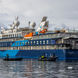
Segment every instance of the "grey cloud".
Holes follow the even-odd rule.
[[[18,15],[20,18],[19,20],[21,21],[21,25],[19,26],[27,26],[25,25],[29,23],[26,21],[35,21],[37,22],[37,26],[38,26],[41,20],[42,16],[46,16],[50,17],[48,18],[51,24],[53,23],[57,24],[61,24],[65,23],[64,24],[73,26],[73,25],[77,27],[78,23],[77,21],[78,19],[78,0],[9,0],[5,1],[7,0],[2,0],[0,4],[0,21],[5,24],[8,25],[8,23],[12,21],[14,18],[14,17]]]

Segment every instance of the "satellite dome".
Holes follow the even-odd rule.
[[[36,25],[36,23],[35,22],[31,22],[30,25],[30,27],[31,25],[33,29]]]
[[[14,23],[15,26],[19,26],[20,24],[21,23],[17,20],[15,20]]]

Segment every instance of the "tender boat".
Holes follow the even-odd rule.
[[[2,60],[7,61],[21,61],[23,59],[21,58],[5,58]]]
[[[54,53],[53,55],[49,57],[43,56],[42,56],[37,60],[42,61],[56,61],[57,59],[57,58]]]

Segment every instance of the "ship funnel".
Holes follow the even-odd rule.
[[[45,16],[43,17],[41,22],[43,22],[47,20],[47,17]]]
[[[42,19],[42,20],[39,27],[38,26],[37,32],[41,33],[45,33],[48,29],[48,27],[49,21],[47,21],[47,17],[45,15]]]

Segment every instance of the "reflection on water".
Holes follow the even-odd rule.
[[[30,60],[16,61],[6,61],[0,60],[0,78],[78,78],[78,62],[52,62],[44,61]],[[72,67],[72,69],[68,69],[68,67]]]

